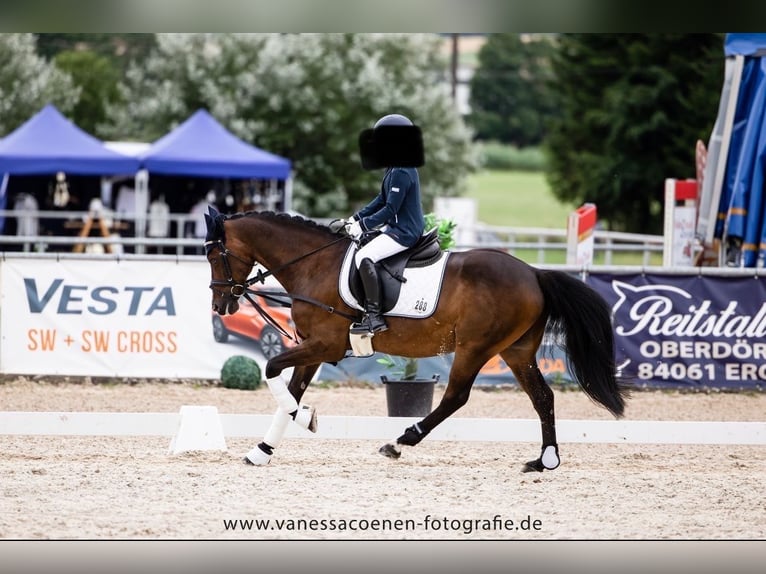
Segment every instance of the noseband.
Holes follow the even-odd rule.
[[[255,262],[249,262],[238,256],[232,252],[227,248],[222,240],[216,240],[212,241],[205,241],[204,246],[208,256],[212,250],[217,247],[220,253],[219,256],[222,262],[227,279],[223,280],[212,280],[209,286],[214,292],[217,287],[229,287],[229,296],[233,298],[238,298],[246,292],[248,286],[262,279],[262,274],[260,271],[257,277],[248,280],[244,283],[238,283],[234,280],[229,260],[229,256],[249,266],[249,270],[254,266]],[[225,292],[218,290],[222,295],[226,296]]]

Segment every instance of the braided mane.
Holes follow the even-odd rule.
[[[225,219],[233,220],[248,217],[257,217],[265,219],[272,219],[278,221],[303,227],[316,229],[325,232],[334,236],[335,234],[329,227],[298,215],[293,215],[284,212],[264,211],[247,211],[227,215]]]

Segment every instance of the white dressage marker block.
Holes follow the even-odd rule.
[[[180,408],[180,419],[177,431],[170,444],[169,453],[176,454],[193,451],[227,450],[221,420],[216,407],[212,406],[193,406],[185,405]]]

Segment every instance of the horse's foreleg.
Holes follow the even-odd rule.
[[[509,365],[522,388],[530,398],[541,422],[542,440],[541,456],[537,459],[527,462],[522,469],[523,472],[550,470],[557,468],[560,463],[555,427],[554,398],[553,392],[547,384],[540,371],[535,359],[521,363],[512,363],[504,355],[503,357]]]
[[[268,464],[272,457],[274,449],[279,446],[284,435],[287,426],[291,418],[289,414],[280,407],[277,407],[270,426],[266,433],[262,442],[248,452],[245,456],[244,461],[246,463],[258,466]]]
[[[319,368],[319,364],[306,367],[294,367],[288,388],[280,377],[266,381],[276,400],[278,405],[270,426],[266,433],[262,442],[248,452],[244,462],[255,465],[264,465],[269,463],[272,457],[274,449],[278,447],[282,440],[289,422],[293,420],[303,428],[315,432],[317,427],[316,412],[312,406],[298,404],[314,373]]]
[[[267,385],[280,408],[287,413],[302,428],[315,432],[317,427],[316,414],[314,407],[299,404],[300,397],[303,393],[297,394],[295,389],[299,388],[296,383],[307,385],[319,365],[315,365],[307,375],[308,367],[297,367],[285,369],[292,371],[288,384],[282,374],[267,380]]]
[[[280,408],[289,414],[292,419],[302,428],[315,432],[317,427],[316,412],[311,406],[299,404],[300,399],[314,374],[324,360],[323,356],[327,353],[326,347],[321,341],[305,340],[301,344],[274,357],[267,362],[265,373],[267,385]],[[283,372],[288,370],[292,370],[288,381]]]

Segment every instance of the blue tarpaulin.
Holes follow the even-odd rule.
[[[140,156],[142,167],[151,173],[203,177],[271,179],[284,180],[289,178],[292,163],[287,159],[260,149],[245,142],[228,131],[211,116],[207,111],[200,109],[173,130],[153,143],[149,150]]]
[[[763,266],[766,259],[766,218],[764,214],[764,184],[766,173],[766,57],[766,34],[728,34],[725,43],[725,56],[744,56],[744,62],[729,145],[729,151],[718,213],[717,237],[736,238],[741,242],[741,266],[748,267]]]

